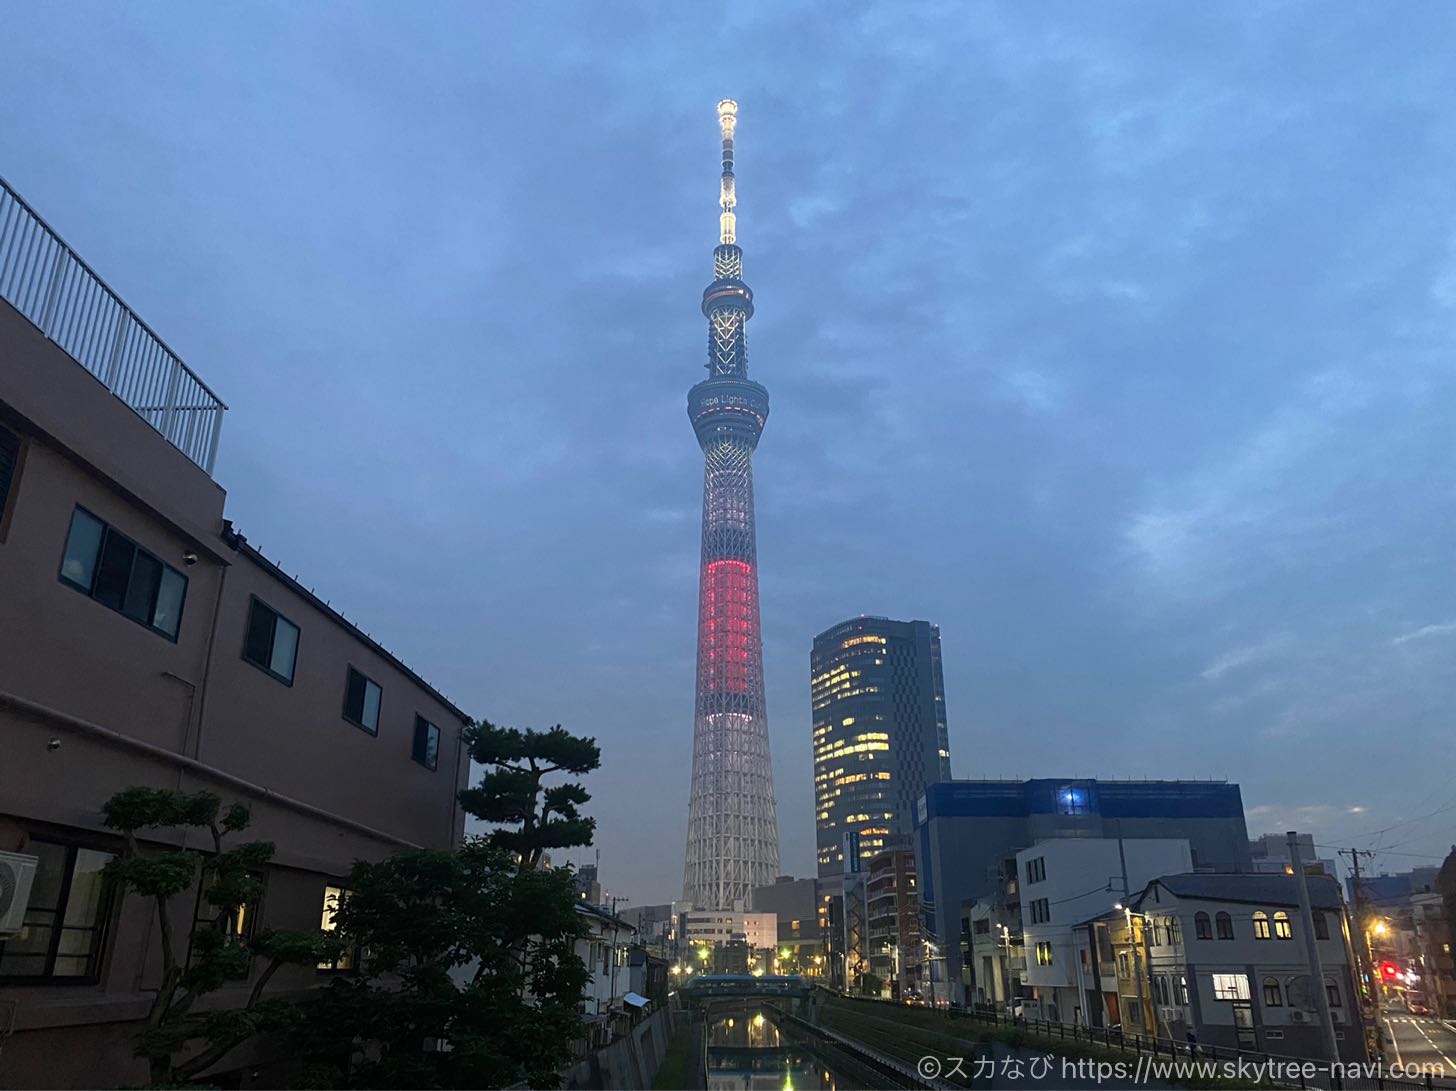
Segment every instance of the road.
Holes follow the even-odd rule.
[[[1442,1075],[1448,1078],[1456,1077],[1456,1031],[1451,1024],[1431,1016],[1416,1016],[1397,1011],[1388,1011],[1384,1016],[1390,1047],[1387,1051],[1387,1063],[1392,1061],[1407,1066],[1438,1066]]]

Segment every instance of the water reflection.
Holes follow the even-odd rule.
[[[805,1044],[783,1036],[768,1013],[750,1007],[715,1012],[709,1016],[707,1091],[835,1091],[839,1084],[834,1074]]]

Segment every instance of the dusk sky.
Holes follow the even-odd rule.
[[[813,874],[808,654],[813,634],[859,612],[933,620],[942,630],[953,771],[958,777],[1216,777],[1241,783],[1251,834],[1307,829],[1320,844],[1384,848],[1377,871],[1434,862],[1456,839],[1456,432],[1456,6],[1449,4],[575,4],[39,4],[0,0],[0,172],[229,404],[216,472],[237,527],[475,717],[597,735],[604,767],[589,779],[605,886],[639,905],[680,896],[691,748],[702,461],[684,410],[687,388],[705,375],[707,325],[697,309],[717,238],[718,98],[738,99],[738,236],[758,308],[749,333],[749,375],[769,388],[773,409],[755,461],[767,690],[785,872]]]

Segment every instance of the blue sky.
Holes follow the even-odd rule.
[[[786,871],[812,869],[808,654],[813,633],[858,612],[929,618],[942,626],[954,773],[960,776],[1216,776],[1241,782],[1252,833],[1308,828],[1321,843],[1385,847],[1379,866],[1401,870],[1455,842],[1456,581],[1452,580],[1456,367],[1456,7],[1341,4],[519,5],[40,5],[0,0],[0,170],[230,404],[217,471],[241,529],[477,716],[597,734],[606,758],[592,785],[606,885],[642,904],[679,891],[690,752],[701,462],[683,406],[707,356],[699,301],[716,235],[717,99],[739,99],[739,238],[759,308],[750,330],[750,373],[770,389],[774,408],[756,460],[766,670]]]

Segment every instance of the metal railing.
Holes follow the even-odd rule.
[[[1010,1016],[990,1004],[969,1008],[938,1009],[948,1030],[957,1020],[967,1020],[999,1029],[1014,1030],[1033,1037],[1037,1045],[1051,1047],[1051,1039],[1104,1048],[1132,1056],[1136,1070],[1151,1075],[1158,1071],[1154,1061],[1182,1062],[1189,1074],[1226,1075],[1239,1072],[1239,1062],[1265,1084],[1318,1091],[1456,1091],[1456,1073],[1425,1071],[1414,1073],[1415,1065],[1388,1067],[1378,1060],[1368,1062],[1346,1061],[1331,1065],[1326,1061],[1236,1047],[1181,1041],[1154,1034],[1145,1034],[1121,1027],[1097,1027]],[[899,1012],[900,1005],[882,999],[832,994],[873,1011],[874,1005],[889,1005]],[[1345,1025],[1343,1031],[1359,1033],[1361,1027]]]
[[[226,405],[179,358],[6,182],[0,177],[0,295],[49,338],[210,476],[213,470]]]

